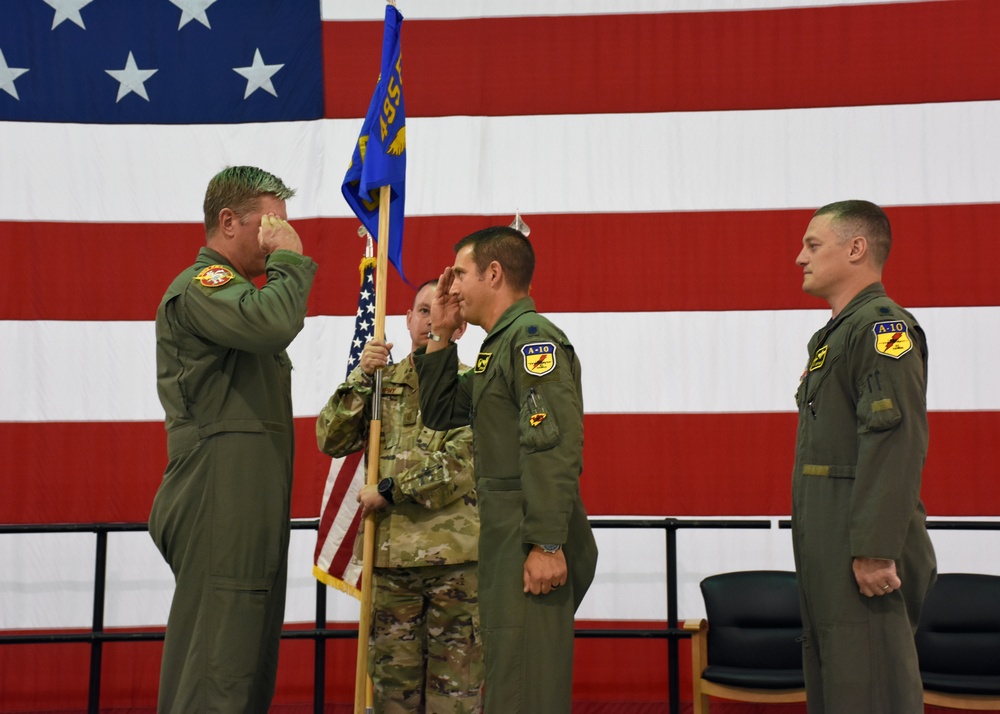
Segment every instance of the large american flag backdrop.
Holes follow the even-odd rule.
[[[858,0],[505,0],[400,0],[409,153],[404,262],[413,284],[440,273],[458,237],[522,213],[539,257],[532,295],[577,344],[584,367],[586,446],[582,490],[592,516],[787,516],[795,421],[793,394],[806,359],[805,342],[829,314],[803,293],[795,257],[812,208],[834,200],[865,197],[887,207],[896,238],[885,279],[890,294],[917,314],[930,339],[930,446],[922,493],[933,518],[993,518],[1000,514],[1000,377],[1000,292],[990,256],[1000,218],[1000,4],[992,0],[869,3]],[[319,270],[304,331],[291,347],[298,447],[292,515],[315,519],[330,461],[315,449],[314,417],[340,380],[353,327],[362,241],[339,188],[377,77],[384,5],[361,0],[6,0],[0,7],[0,239],[6,271],[0,297],[0,523],[145,521],[165,464],[165,438],[155,388],[153,317],[164,288],[204,242],[200,208],[206,181],[224,165],[250,163],[273,171],[299,190],[288,210]],[[94,535],[0,537],[0,629],[26,631],[90,627]],[[599,578],[578,616],[585,621],[662,621],[666,614],[662,532],[602,531]],[[0,711],[80,707],[86,698],[87,659],[84,645],[0,647]],[[665,643],[580,640],[576,650],[577,701],[664,701]],[[144,532],[110,537],[106,627],[162,627],[173,587],[170,574]],[[702,613],[697,582],[714,571],[792,565],[787,531],[690,531],[680,533],[680,617]],[[147,708],[154,703],[160,644],[106,644],[103,705]],[[935,531],[941,571],[1000,572],[1000,537]],[[312,619],[314,534],[302,530],[292,543],[288,623]],[[284,643],[277,703],[307,701],[312,644]],[[413,291],[394,274],[389,278],[387,335],[402,345]],[[335,699],[350,700],[354,645],[331,644],[329,690]],[[355,600],[331,594],[332,620],[349,622],[358,616]],[[477,353],[481,330],[462,340],[465,363]]]

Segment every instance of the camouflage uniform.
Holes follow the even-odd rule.
[[[483,668],[479,629],[477,564],[479,521],[472,465],[472,432],[467,427],[438,432],[424,426],[420,415],[416,373],[410,358],[382,369],[382,437],[379,478],[394,478],[393,503],[376,512],[375,563],[371,665],[377,713],[422,712],[466,714],[480,711]],[[372,381],[358,366],[332,396],[317,419],[318,448],[336,458],[364,449],[368,434]],[[355,555],[360,556],[362,533],[355,541]]]
[[[913,636],[925,595],[936,576],[934,551],[926,529],[926,513],[920,499],[921,473],[927,450],[926,378],[927,350],[923,332],[913,316],[888,299],[880,282],[863,289],[833,320],[813,336],[809,344],[809,359],[796,398],[799,409],[797,446],[792,495],[792,531],[804,629],[804,663],[809,714],[922,712],[922,687]],[[892,559],[903,586],[885,596],[868,598],[860,592],[851,566],[854,557]]]

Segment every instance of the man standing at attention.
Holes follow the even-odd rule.
[[[167,289],[156,315],[158,393],[166,415],[168,464],[151,510],[148,531],[174,573],[176,586],[168,620],[161,669],[158,711],[188,714],[198,712],[268,712],[274,691],[285,601],[294,438],[291,399],[291,365],[285,350],[302,328],[316,264],[303,254],[301,241],[287,220],[285,200],[295,194],[279,178],[252,166],[227,167],[209,182],[204,203],[207,243],[192,266],[183,271]],[[250,281],[266,273],[267,282],[260,290]]]
[[[803,270],[803,291],[829,302],[833,317],[809,342],[807,362],[796,397],[799,412],[792,508],[793,543],[804,627],[804,666],[809,714],[922,713],[922,692],[914,636],[925,594],[936,578],[935,554],[926,529],[926,513],[920,498],[921,474],[928,446],[926,397],[927,351],[924,333],[914,317],[887,297],[880,278],[892,242],[889,222],[881,208],[867,201],[851,200],[825,205],[815,213],[807,229],[797,263]]]
[[[479,629],[477,568],[479,524],[472,458],[472,432],[467,426],[439,432],[425,426],[419,410],[418,381],[411,354],[399,363],[389,365],[390,344],[377,340],[366,343],[358,365],[330,398],[316,421],[319,450],[336,458],[364,449],[368,438],[374,370],[382,369],[381,409],[382,435],[378,485],[363,485],[358,498],[364,514],[376,510],[372,644],[369,670],[373,680],[375,710],[381,714],[475,714],[482,712],[483,657]],[[427,344],[436,279],[421,286],[406,317],[412,351]],[[360,531],[354,545],[356,557],[361,555],[363,539]],[[464,322],[451,336],[457,340],[465,330]]]
[[[455,265],[444,269],[436,290],[431,312],[431,342],[416,357],[424,422],[437,430],[472,423],[481,526],[479,557],[481,619],[483,623],[486,667],[485,714],[568,714],[571,710],[574,614],[594,577],[598,550],[579,494],[583,441],[583,412],[580,363],[572,345],[562,331],[537,312],[528,294],[534,268],[534,252],[527,238],[512,228],[497,226],[473,233],[457,243]],[[457,348],[448,338],[465,320],[488,331],[472,372],[459,374]]]

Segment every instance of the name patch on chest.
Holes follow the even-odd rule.
[[[904,321],[896,320],[875,323],[873,327],[875,338],[875,348],[878,353],[897,360],[912,349],[912,343],[908,335],[908,327]]]
[[[474,373],[478,374],[486,371],[489,362],[492,356],[492,353],[481,352],[477,357],[476,363],[474,369]]]
[[[817,350],[813,357],[808,369],[809,372],[819,369],[823,366],[828,350],[828,345],[824,345]]]
[[[195,276],[194,280],[200,282],[200,284],[206,287],[219,287],[225,284],[234,278],[234,274],[230,269],[225,266],[219,265],[213,265],[205,268]]]
[[[554,370],[556,363],[556,345],[551,342],[528,343],[520,348],[524,359],[524,368],[530,375],[541,376],[549,373]]]

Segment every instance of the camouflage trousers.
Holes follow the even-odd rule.
[[[409,568],[375,568],[374,573],[373,620],[369,665],[374,687],[375,714],[478,714],[482,712],[483,658],[478,609],[478,578],[477,563]]]

